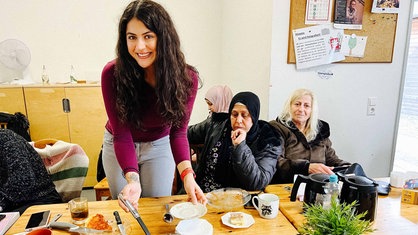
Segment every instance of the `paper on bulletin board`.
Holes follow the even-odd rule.
[[[364,0],[336,0],[334,20],[334,27],[344,29],[349,29],[358,30],[362,29],[363,16],[364,8]]]
[[[318,24],[331,23],[331,19],[333,2],[335,0],[307,0],[306,3],[305,24],[308,25],[314,25]]]
[[[400,0],[373,0],[373,3],[371,12],[376,13],[399,13]]]
[[[344,60],[345,58],[341,51],[341,46],[343,38],[344,32],[342,29],[336,29],[330,24],[319,25],[292,30],[296,62],[296,69],[302,69]]]
[[[350,35],[345,34],[343,39],[342,46],[342,52],[345,56],[356,57],[364,57],[365,50],[367,42],[367,36],[358,36],[354,34]]]

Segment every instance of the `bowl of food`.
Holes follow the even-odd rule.
[[[45,228],[40,228],[42,229],[36,229],[26,234],[29,235],[51,235],[52,233],[53,232],[49,229]]]
[[[247,203],[251,198],[251,195],[245,190],[238,188],[222,188],[220,189],[214,190],[208,193],[207,194],[206,196],[208,200],[208,205],[209,205],[217,209],[224,210],[230,210],[241,207]]]

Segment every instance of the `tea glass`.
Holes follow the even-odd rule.
[[[86,197],[80,197],[72,199],[68,202],[69,208],[71,214],[72,222],[77,225],[84,224],[88,217],[89,212],[88,209],[88,201]]]

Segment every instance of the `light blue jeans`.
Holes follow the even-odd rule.
[[[171,195],[173,180],[174,180],[175,164],[173,157],[168,135],[157,140],[149,142],[134,142],[140,174],[140,179],[142,191],[141,197],[152,197],[167,196]],[[116,199],[119,193],[127,183],[122,170],[116,158],[113,141],[113,135],[105,129],[102,154],[103,165],[109,185],[112,198]]]

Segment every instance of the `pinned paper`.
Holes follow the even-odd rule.
[[[305,24],[307,25],[314,24],[318,24],[331,23],[331,17],[332,13],[333,1],[329,0],[307,0],[306,7],[305,20]]]
[[[293,30],[293,37],[296,60],[296,69],[302,69],[322,65],[344,60],[345,58],[341,51],[341,45],[343,38],[343,29],[334,29],[331,24],[323,24],[325,25],[320,25],[302,28]]]
[[[367,36],[358,36],[355,34],[347,35],[345,34],[343,38],[342,45],[342,52],[344,56],[359,57],[364,57],[365,50],[367,42]]]
[[[399,13],[400,1],[401,0],[373,0],[373,3],[371,12],[376,13]]]

